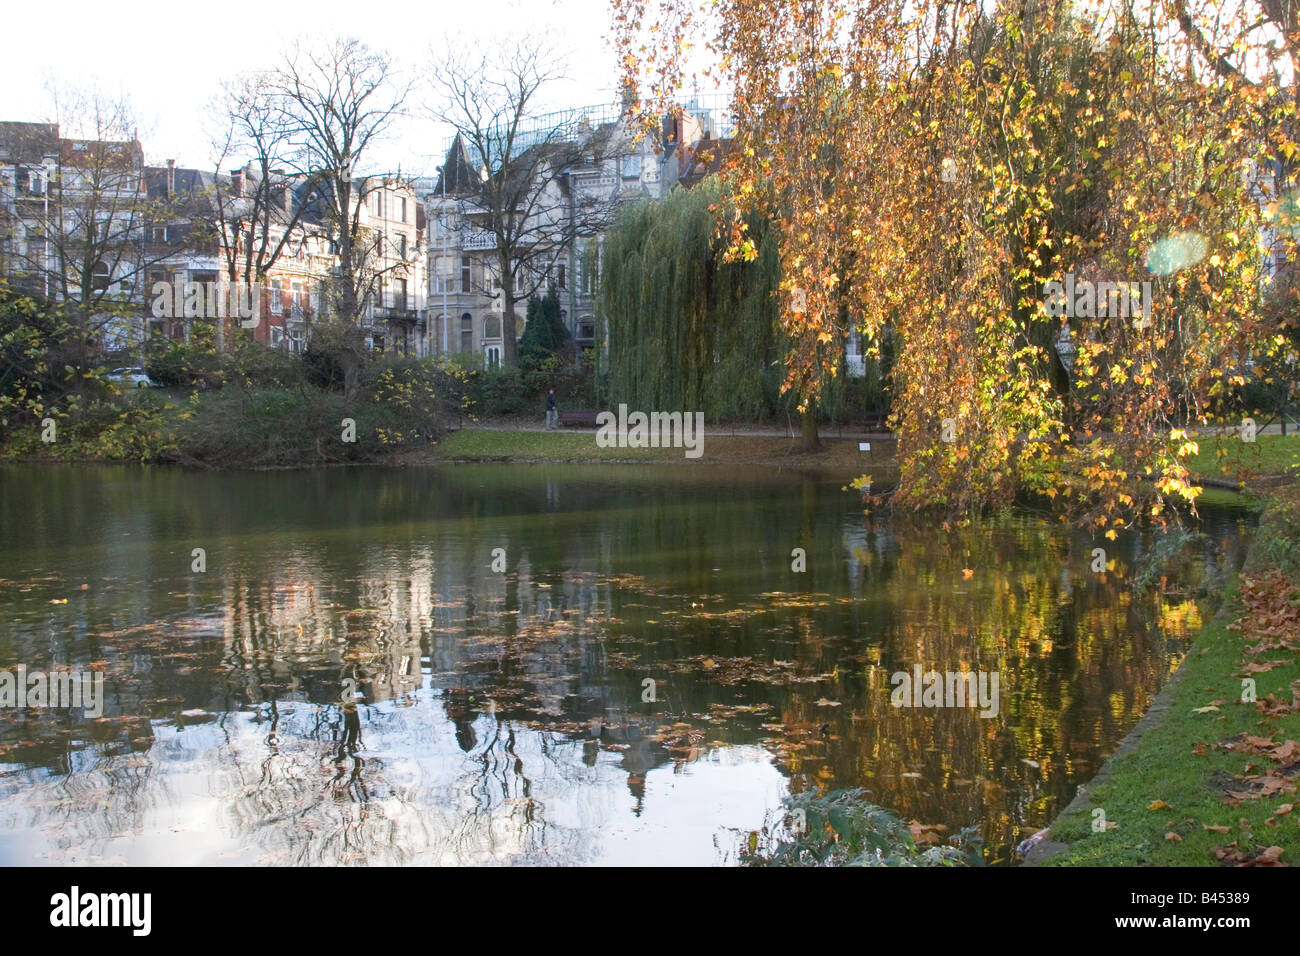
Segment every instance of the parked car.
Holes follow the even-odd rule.
[[[122,384],[128,387],[144,388],[149,387],[155,387],[155,383],[150,379],[143,368],[135,367],[133,368],[121,368],[115,369],[107,376],[108,380]]]

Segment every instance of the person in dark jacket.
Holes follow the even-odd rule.
[[[554,430],[558,420],[558,415],[556,407],[556,401],[553,388],[548,390],[546,405],[546,430]]]

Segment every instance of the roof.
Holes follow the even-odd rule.
[[[433,191],[433,195],[463,195],[477,190],[481,181],[478,170],[473,162],[463,137],[457,133],[445,159]]]
[[[683,147],[679,157],[679,183],[686,188],[692,188],[705,178],[721,170],[726,161],[727,156],[735,150],[735,140],[730,138],[712,139],[706,137],[693,146]]]
[[[46,155],[58,155],[60,151],[60,142],[58,126],[54,124],[5,121],[0,123],[0,160],[13,163],[40,164]]]

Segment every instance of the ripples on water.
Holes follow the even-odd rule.
[[[742,832],[762,826],[788,792],[862,786],[906,820],[982,828],[990,862],[1006,862],[1011,845],[1048,822],[1135,723],[1177,663],[1208,607],[1195,601],[1240,563],[1246,518],[1218,512],[1156,590],[1137,593],[1130,584],[1154,550],[1147,535],[1100,543],[1032,513],[1004,514],[951,533],[865,517],[839,481],[720,468],[483,465],[424,470],[361,469],[237,475],[126,468],[0,469],[0,668],[104,670],[108,697],[103,719],[85,720],[78,712],[0,710],[0,863],[273,864],[713,863],[734,861]],[[890,672],[925,668],[1000,672],[1001,714],[890,707]],[[1107,575],[1091,574],[1092,549],[1104,545],[1115,566]],[[807,573],[791,572],[793,547],[807,549]],[[206,573],[190,570],[196,547],[206,550]],[[505,549],[507,572],[492,572],[494,548]]]

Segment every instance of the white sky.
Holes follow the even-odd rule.
[[[259,2],[248,5],[181,4],[156,0],[66,0],[53,6],[30,2],[5,5],[3,31],[5,82],[0,85],[0,120],[49,121],[52,117],[48,83],[97,88],[111,98],[127,97],[139,120],[139,135],[150,165],[174,158],[180,166],[211,168],[204,110],[220,90],[220,81],[241,71],[271,67],[294,38],[352,36],[393,56],[404,70],[423,68],[449,42],[472,47],[499,42],[506,35],[546,33],[554,47],[568,54],[567,80],[554,86],[546,97],[548,109],[616,101],[618,64],[606,38],[611,31],[607,0],[414,0]],[[447,131],[424,118],[408,119],[363,166],[432,175]]]

